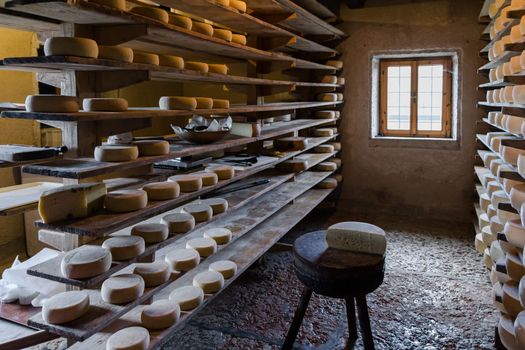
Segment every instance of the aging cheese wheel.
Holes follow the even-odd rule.
[[[525,120],[521,117],[517,117],[508,115],[506,119],[504,127],[505,129],[514,134],[518,134],[518,135],[522,133],[522,128],[524,121]]]
[[[205,294],[212,294],[218,292],[224,285],[224,278],[222,274],[218,272],[214,271],[204,271],[197,274],[193,279],[193,285],[202,289]]]
[[[490,246],[490,245],[496,238],[496,237],[492,232],[490,228],[490,226],[487,226],[483,228],[481,233],[482,235],[482,239],[485,244],[485,245]]]
[[[340,168],[342,164],[342,160],[339,158],[332,158],[330,161],[334,163],[335,163],[337,168]]]
[[[488,90],[486,93],[486,102],[490,103],[494,103],[495,102],[494,99],[495,90]]]
[[[228,279],[232,277],[236,274],[237,270],[237,266],[235,262],[228,260],[220,260],[210,264],[209,269],[210,271],[214,271],[219,273],[222,274],[222,275],[224,279]]]
[[[486,213],[489,220],[489,222],[491,218],[497,215],[497,212],[494,206],[490,205],[489,205]]]
[[[227,99],[213,99],[213,108],[218,109],[226,109],[230,108],[230,101]]]
[[[490,256],[489,250],[487,247],[484,251],[483,256],[483,260],[484,264],[487,269],[491,269],[493,265],[493,262],[491,257]]]
[[[108,339],[106,343],[106,350],[147,350],[149,346],[150,342],[150,336],[148,330],[142,327],[135,326],[122,329],[111,335]]]
[[[61,260],[61,272],[65,277],[73,279],[84,279],[93,277],[101,274],[109,270],[111,266],[112,258],[111,253],[107,249],[97,246],[85,245],[67,252]]]
[[[98,48],[99,52],[98,57],[100,59],[107,59],[125,62],[129,63],[133,62],[133,51],[132,49],[120,46],[115,46],[99,45]]]
[[[215,3],[218,4],[222,5],[223,6],[229,6],[230,2],[230,0],[215,0]]]
[[[294,159],[292,160],[288,160],[277,164],[276,167],[277,170],[285,172],[294,172],[296,173],[301,172],[307,170],[309,165],[308,161],[299,159]]]
[[[326,75],[321,79],[321,83],[333,84],[337,84],[338,78],[337,76],[331,75]]]
[[[336,183],[341,183],[343,180],[343,176],[340,174],[336,174],[334,177],[334,179],[338,182]]]
[[[61,324],[72,321],[81,317],[89,311],[90,305],[90,301],[89,296],[86,291],[69,291],[65,292],[59,293],[49,298],[44,300],[42,307],[42,316],[45,322],[52,324]]]
[[[207,205],[211,207],[213,211],[213,215],[218,215],[216,214],[224,213],[228,208],[228,202],[226,199],[218,197],[213,197],[215,198],[211,198],[200,201],[200,203]]]
[[[275,139],[273,141],[273,147],[279,151],[295,151],[304,150],[308,145],[308,139],[304,137],[285,137],[287,138]]]
[[[332,129],[330,128],[319,128],[313,130],[313,135],[317,137],[324,137],[333,136],[334,133]]]
[[[174,199],[178,197],[180,193],[179,185],[175,182],[166,181],[164,182],[160,182],[152,183],[144,185],[142,189],[147,193],[148,200],[153,201],[162,201]]]
[[[185,69],[198,71],[204,73],[208,73],[209,71],[209,66],[207,63],[190,61],[186,61],[185,64]]]
[[[501,185],[495,180],[494,180],[487,183],[487,194],[488,194],[490,198],[494,192],[501,191],[502,189]]]
[[[88,111],[94,111],[115,112],[120,112],[128,110],[128,100],[121,98],[87,98],[83,100],[83,110]]]
[[[77,98],[73,96],[51,95],[30,95],[26,97],[25,104],[26,111],[30,112],[53,113],[75,113],[79,111],[79,104]]]
[[[336,93],[337,99],[337,101],[343,101],[344,99],[344,95],[341,93]]]
[[[108,249],[111,253],[113,259],[118,261],[127,260],[134,258],[139,255],[143,253],[145,249],[145,242],[143,238],[139,236],[114,236],[107,239],[103,242],[102,247]]]
[[[101,296],[105,302],[113,304],[125,304],[133,301],[143,295],[145,285],[143,279],[141,276],[133,274],[122,274],[120,275],[115,275],[110,277],[103,282],[100,290]]]
[[[203,186],[212,186],[217,184],[218,182],[218,178],[217,174],[213,173],[201,172],[197,173],[194,173],[194,175],[197,175],[201,177],[202,182]]]
[[[341,150],[341,143],[339,142],[333,142],[328,144],[331,145],[334,147],[334,150],[339,151]]]
[[[323,180],[316,185],[316,188],[323,189],[329,189],[336,188],[338,184],[338,182],[336,179],[332,178],[328,178]]]
[[[171,55],[159,55],[159,65],[162,66],[169,67],[173,67],[179,69],[184,69],[185,67],[184,59],[182,57]]]
[[[483,254],[484,250],[487,248],[482,239],[481,234],[481,233],[475,235],[475,248],[478,253]]]
[[[514,186],[511,190],[510,193],[510,201],[512,205],[516,210],[520,210],[522,205],[525,201],[525,183]]]
[[[338,95],[335,93],[323,93],[318,96],[318,100],[320,101],[327,102],[334,102],[338,101]]]
[[[179,304],[171,300],[164,299],[166,300],[158,300],[149,305],[146,305],[141,312],[141,322],[144,327],[148,329],[154,330],[158,330],[163,329],[170,327],[176,323],[179,319],[181,310]]]
[[[97,58],[99,53],[97,42],[91,39],[75,37],[51,37],[46,40],[44,44],[44,52],[45,56],[74,56],[90,58]]]
[[[92,2],[101,5],[119,9],[120,10],[125,11],[126,9],[126,4],[125,0],[89,0],[89,2]]]
[[[345,78],[342,77],[338,77],[337,82],[337,84],[341,85],[345,85]]]
[[[226,75],[228,72],[228,66],[224,64],[208,64],[208,72],[210,73],[214,73]]]
[[[221,245],[226,244],[230,242],[232,238],[232,233],[229,229],[225,228],[212,228],[207,230],[206,230],[203,235],[206,238],[212,239],[219,245]]]
[[[502,301],[505,308],[508,311],[509,315],[514,317],[523,310],[523,306],[521,306],[518,289],[518,286],[512,282],[508,282],[503,285]]]
[[[203,34],[209,36],[213,36],[214,30],[214,29],[210,24],[194,21],[193,22],[191,30],[195,32]]]
[[[490,224],[490,222],[487,214],[485,212],[478,217],[478,221],[480,229],[481,229],[486,226],[489,226]]]
[[[521,250],[523,250],[525,243],[525,228],[521,224],[521,220],[517,219],[513,219],[515,220],[510,220],[506,222],[503,232],[506,234],[507,240],[508,242],[516,247]]]
[[[513,92],[513,99],[514,103],[519,104],[525,104],[525,85],[518,85],[514,87]]]
[[[138,141],[134,141],[133,144],[138,147],[140,157],[141,156],[157,156],[169,154],[170,148],[169,142],[162,140],[140,140]]]
[[[188,311],[192,310],[201,305],[204,299],[204,293],[201,287],[194,286],[185,286],[174,289],[170,294],[169,299],[179,305],[182,311]]]
[[[139,210],[147,206],[148,201],[147,194],[144,190],[135,189],[133,190],[120,190],[111,192],[106,195],[105,202],[105,206],[108,211],[121,213],[134,211]]]
[[[94,153],[94,157],[96,161],[103,162],[124,162],[133,160],[137,159],[139,155],[139,151],[137,147],[133,145],[102,145],[96,147]]]
[[[224,40],[230,42],[232,41],[232,33],[230,30],[215,28],[213,30],[213,37]]]
[[[142,263],[136,264],[133,270],[133,273],[142,277],[144,281],[145,287],[149,288],[158,286],[168,281],[170,274],[170,267],[168,263],[164,261],[155,261],[150,263]]]
[[[195,238],[191,239],[186,242],[186,248],[191,248],[197,251],[201,257],[205,257],[209,256],[213,254],[217,251],[217,244],[214,239],[204,238]]]
[[[131,235],[139,236],[143,238],[146,243],[149,244],[158,243],[166,240],[169,234],[168,227],[160,223],[145,223],[139,224],[134,226],[131,230]]]
[[[520,349],[517,343],[514,326],[513,319],[509,316],[501,313],[498,325],[498,332],[501,343],[505,346],[506,349],[511,350],[518,350]]]
[[[523,266],[521,254],[511,254],[507,253],[506,255],[505,264],[507,272],[510,278],[511,278],[515,281],[520,281],[521,279],[525,274],[525,267]]]
[[[190,214],[186,213],[175,213],[166,215],[161,219],[161,223],[167,226],[170,234],[180,234],[185,233],[191,230],[195,227],[195,221],[194,217]]]
[[[336,118],[336,114],[335,111],[327,110],[324,110],[320,111],[316,111],[315,113],[315,117],[318,119],[334,119]]]
[[[518,347],[521,348],[525,348],[525,312],[520,312],[515,320],[514,325],[515,335]]]
[[[197,103],[196,99],[192,97],[174,96],[164,96],[159,99],[159,105],[160,109],[165,110],[195,110],[197,107]]]
[[[355,252],[379,255],[384,255],[386,248],[386,238],[384,230],[374,225],[361,222],[342,222],[330,226],[327,230],[326,237],[326,241],[329,247],[337,249],[349,250]]]
[[[339,69],[343,68],[343,62],[339,60],[330,60],[325,63],[325,64],[329,66],[333,67],[337,69]]]
[[[230,0],[229,2],[229,6],[237,10],[242,13],[245,13],[247,9],[246,2],[238,0]]]
[[[247,39],[245,35],[239,34],[234,34],[236,33],[232,34],[232,42],[238,44],[242,45],[246,45],[247,43]]]
[[[196,222],[203,222],[208,221],[212,218],[213,214],[213,210],[210,206],[206,204],[196,203],[191,203],[184,206],[183,205],[182,211],[187,213],[193,216]]]
[[[490,225],[489,225],[491,232],[493,232],[495,236],[499,233],[503,231],[504,227],[504,223],[502,223],[498,216],[496,216],[490,219]]]
[[[204,97],[195,97],[195,98],[197,102],[197,109],[211,109],[214,107],[212,98]]]
[[[323,171],[333,171],[337,170],[337,164],[333,162],[321,162],[316,166],[316,170]]]
[[[188,271],[192,269],[197,266],[200,262],[200,256],[198,251],[194,249],[190,248],[184,249],[176,249],[170,252],[165,256],[165,260],[170,266],[172,270],[181,272]]]
[[[192,29],[193,21],[188,17],[180,15],[178,15],[170,13],[169,15],[169,19],[168,20],[169,24],[181,27],[187,30],[191,30]]]
[[[199,191],[202,187],[203,183],[201,177],[197,175],[177,175],[169,178],[169,181],[175,182],[180,186],[180,191],[185,193]]]
[[[334,146],[330,144],[323,144],[314,148],[314,152],[317,153],[331,153],[335,151],[334,148]]]
[[[517,74],[521,72],[522,70],[521,64],[521,60],[520,56],[515,56],[510,59],[510,69],[512,74]]]
[[[149,64],[158,66],[159,64],[159,57],[157,54],[134,51],[133,62],[136,63]]]
[[[145,6],[137,6],[132,8],[129,12],[136,14],[156,20],[164,23],[168,23],[168,19],[169,19],[168,13],[164,10],[160,8]]]
[[[210,166],[205,168],[206,173],[207,172],[212,172],[216,174],[217,174],[219,180],[227,180],[233,178],[235,174],[235,171],[233,167],[228,165],[219,165],[217,166]]]

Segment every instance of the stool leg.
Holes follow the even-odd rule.
[[[365,350],[374,350],[375,348],[371,329],[369,316],[368,312],[368,308],[365,295],[361,295],[356,297],[358,312],[359,321]]]
[[[353,347],[358,336],[357,333],[356,320],[355,309],[354,298],[349,296],[345,298],[346,306],[347,319],[348,323],[349,337],[347,347]]]
[[[289,330],[287,334],[283,345],[281,349],[286,350],[292,349],[294,342],[300,327],[303,319],[310,299],[312,294],[312,290],[308,287],[304,287],[301,297],[300,302],[295,312],[293,320]]]

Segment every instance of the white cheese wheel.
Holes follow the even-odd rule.
[[[502,296],[502,300],[503,304],[509,315],[514,317],[522,311],[523,311],[523,306],[521,306],[518,289],[518,286],[512,282],[508,282],[503,285],[502,292],[503,290]]]
[[[229,6],[239,11],[239,12],[244,13],[247,11],[247,7],[246,2],[239,0],[229,0]]]
[[[337,182],[338,183],[342,183],[343,179],[343,176],[341,174],[337,174],[333,177]]]
[[[126,9],[126,4],[125,0],[89,0],[89,2],[92,2],[101,5],[119,9],[120,10],[125,11]]]
[[[513,91],[514,87],[512,86],[508,86],[504,88],[503,87],[502,96],[502,102],[507,103],[513,103]]]
[[[245,45],[247,44],[247,40],[246,36],[241,34],[237,34],[233,33],[232,36],[232,42],[241,45]]]
[[[191,30],[192,29],[193,21],[188,17],[180,15],[178,15],[170,13],[169,15],[169,19],[168,20],[169,24],[181,27],[187,30]]]
[[[125,62],[129,63],[133,62],[133,51],[132,49],[120,46],[115,46],[99,45],[98,48],[99,51],[98,56],[99,59],[107,59]]]
[[[315,118],[320,119],[335,119],[336,117],[336,115],[335,111],[327,110],[324,110],[320,111],[316,111],[315,114]]]
[[[193,21],[192,27],[191,30],[195,32],[209,36],[213,36],[214,32],[214,28],[209,24],[196,21]]]
[[[88,111],[94,111],[115,112],[122,112],[128,110],[128,100],[121,98],[87,98],[83,100],[83,110]]]
[[[53,113],[75,113],[79,111],[79,106],[78,99],[73,96],[51,95],[30,95],[26,97],[25,104],[26,111],[30,112]]]
[[[504,77],[503,66],[504,65],[500,65],[496,67],[496,77],[498,81],[502,81]]]
[[[214,107],[212,98],[204,97],[195,97],[195,98],[197,102],[197,109],[211,109]]]
[[[503,224],[505,224],[509,221],[512,220],[520,220],[520,215],[517,213],[511,212],[497,208],[497,215]]]
[[[191,203],[184,206],[183,205],[182,211],[192,215],[197,223],[202,222],[208,221],[212,218],[213,214],[213,210],[210,205],[199,203]]]
[[[213,173],[201,172],[197,173],[193,173],[193,175],[197,175],[201,177],[202,182],[203,186],[212,186],[217,184],[218,182],[218,178],[217,174]]]
[[[342,160],[339,158],[332,158],[330,161],[336,164],[337,169],[341,167],[342,163]]]
[[[181,272],[188,271],[192,269],[197,266],[200,262],[200,256],[198,251],[194,249],[190,248],[184,249],[176,249],[170,252],[165,255],[165,260],[170,266],[172,270]]]
[[[235,262],[228,260],[221,260],[213,263],[209,265],[209,269],[210,271],[214,271],[220,273],[223,277],[224,279],[228,279],[232,277],[236,274],[237,270],[237,266]]]
[[[480,229],[484,229],[483,228],[490,225],[490,222],[487,214],[486,213],[482,213],[478,218],[478,222]]]
[[[168,281],[171,272],[170,267],[168,263],[164,261],[156,261],[149,263],[139,263],[134,265],[133,273],[142,277],[144,281],[145,287],[149,288],[158,286]]]
[[[325,63],[325,64],[329,66],[333,67],[337,69],[339,69],[343,68],[343,62],[339,60],[330,60]]]
[[[494,103],[494,94],[495,90],[488,90],[486,93],[486,102],[490,103]]]
[[[214,28],[213,31],[213,37],[224,40],[230,42],[232,41],[232,32],[229,30],[217,28]]]
[[[165,23],[168,23],[169,18],[168,13],[164,10],[160,8],[145,6],[137,6],[132,8],[129,12],[131,13],[140,15],[158,21]]]
[[[297,151],[306,149],[308,145],[308,139],[304,137],[285,137],[287,138],[273,139],[273,147],[280,151]]]
[[[182,311],[188,311],[192,310],[196,308],[202,304],[204,299],[204,293],[201,287],[194,286],[185,286],[174,289],[171,293],[169,297],[170,300],[178,304]]]
[[[84,279],[94,277],[103,273],[109,270],[111,266],[112,258],[111,253],[107,249],[97,246],[85,245],[67,252],[61,260],[61,272],[65,277],[73,279]]]
[[[385,232],[377,226],[361,222],[342,222],[333,225],[328,228],[326,234],[326,241],[329,247],[337,249],[349,250],[355,252],[379,255],[384,255],[386,248],[386,239]]]
[[[505,261],[506,270],[509,277],[515,281],[520,281],[525,274],[525,267],[523,266],[521,254],[511,254],[507,253]]]
[[[134,274],[123,274],[119,275],[114,275],[105,280],[102,284],[100,291],[101,296],[104,301],[111,304],[126,304],[135,300],[143,295],[145,285],[142,277]]]
[[[213,239],[201,237],[191,239],[186,242],[186,248],[190,248],[197,251],[201,257],[207,257],[213,254],[217,251],[217,243]]]
[[[184,69],[185,65],[184,60],[182,57],[171,55],[159,55],[159,65],[162,66],[169,67],[173,67],[179,69]]]
[[[521,154],[525,155],[525,150],[508,146],[501,146],[500,149],[500,153],[503,160],[513,166],[517,165],[518,156]],[[512,170],[512,168],[510,168],[506,170]]]
[[[235,171],[233,167],[228,165],[218,165],[216,166],[210,166],[205,168],[206,173],[207,172],[212,172],[216,174],[217,174],[219,180],[227,180],[233,178],[235,174]]]
[[[520,210],[522,205],[525,201],[525,183],[523,183],[513,187],[510,192],[510,201],[512,205],[516,210]]]
[[[151,183],[144,185],[142,189],[147,193],[147,197],[149,201],[164,201],[174,199],[178,197],[180,193],[180,189],[178,184],[175,182],[164,181],[166,182],[159,182]]]
[[[521,72],[523,70],[521,64],[521,57],[519,56],[515,56],[510,59],[510,72],[513,74],[517,74]]]
[[[316,137],[324,137],[333,136],[333,130],[330,128],[319,128],[313,130],[313,135]]]
[[[490,219],[490,225],[489,225],[491,232],[493,232],[496,237],[497,235],[497,234],[503,231],[504,227],[504,225],[498,217],[499,216],[496,216]]]
[[[131,235],[139,236],[143,238],[146,243],[149,244],[158,243],[166,240],[169,234],[168,227],[160,223],[145,223],[139,224],[134,226],[131,230]]]
[[[494,180],[487,183],[487,194],[488,194],[490,198],[494,192],[501,191],[502,189],[501,185],[496,181],[498,180]]]
[[[208,64],[208,72],[210,73],[214,73],[226,75],[228,72],[228,66],[224,64]]]
[[[108,339],[106,343],[106,350],[144,350],[148,349],[150,342],[150,336],[148,330],[142,327],[135,326],[122,329],[111,335]]]
[[[518,350],[520,349],[517,343],[514,326],[513,319],[507,315],[501,314],[500,319],[498,325],[498,332],[501,342],[505,347],[506,349],[511,350]]]
[[[339,142],[331,142],[333,143],[329,143],[329,145],[332,145],[334,149],[334,150],[339,151],[340,151],[342,147],[341,148],[341,143]]]
[[[496,69],[490,69],[489,74],[489,80],[490,82],[494,82],[497,81]]]
[[[165,110],[195,110],[197,107],[197,103],[196,99],[192,97],[174,96],[164,96],[159,99],[159,105],[160,109]]]
[[[525,104],[525,85],[516,85],[518,86],[514,86],[513,93],[513,99],[514,103],[519,104]]]
[[[75,320],[81,317],[89,311],[90,305],[90,301],[88,293],[85,291],[69,291],[65,292],[59,293],[51,297],[44,300],[42,307],[42,316],[45,322],[52,324],[61,324]]]
[[[328,178],[323,180],[316,185],[316,188],[323,189],[330,189],[335,188],[338,186],[338,182],[336,179],[332,178]]]
[[[521,224],[521,220],[517,219],[513,220],[510,220],[505,223],[504,232],[506,236],[509,243],[521,250],[523,250],[525,243],[525,228]]]
[[[133,61],[134,63],[138,63],[154,65],[158,66],[159,64],[159,57],[157,54],[134,51]]]
[[[483,260],[484,264],[487,269],[491,269],[493,265],[493,262],[491,257],[490,256],[489,250],[487,247],[484,251],[483,256]]]
[[[497,214],[497,212],[494,206],[490,205],[489,206],[486,213],[489,220],[489,222],[491,218],[496,216]]]
[[[91,39],[75,37],[51,37],[46,40],[44,44],[44,52],[45,56],[74,56],[90,58],[97,58],[99,53],[97,42]]]
[[[161,223],[167,226],[170,234],[180,234],[185,233],[191,230],[195,227],[195,221],[194,217],[190,214],[186,213],[175,213],[166,215],[161,219]]]
[[[338,101],[338,95],[335,93],[323,93],[318,96],[318,100],[320,101],[329,102],[334,102]]]
[[[515,335],[518,347],[521,349],[525,348],[525,312],[520,312],[517,316],[514,322],[514,325]]]
[[[337,82],[337,84],[341,85],[345,85],[345,78],[342,77],[338,77]]]
[[[288,160],[277,164],[276,167],[277,170],[285,172],[292,172],[296,173],[304,171],[308,169],[309,165],[308,161],[307,160],[297,159],[291,159],[293,160]]]
[[[322,162],[317,165],[316,165],[315,169],[319,171],[333,171],[337,170],[337,164],[333,162]]]
[[[226,109],[230,108],[230,101],[227,99],[213,99],[213,108],[218,109]]]
[[[215,215],[223,213],[228,209],[228,202],[226,199],[218,197],[213,197],[215,198],[211,198],[200,201],[200,203],[207,205],[211,207],[213,211],[213,215]]]
[[[144,190],[135,189],[133,190],[121,190],[110,192],[106,195],[105,202],[105,206],[108,211],[120,213],[136,211],[142,209],[146,207],[148,202],[147,194]]]
[[[329,144],[323,144],[318,146],[317,145],[314,149],[314,152],[317,153],[333,153],[335,150],[333,145]]]
[[[218,292],[224,285],[224,278],[222,274],[216,271],[204,271],[197,274],[193,279],[193,285],[202,289],[205,294],[212,294]]]
[[[197,175],[176,175],[169,178],[168,181],[176,182],[180,186],[180,191],[185,193],[199,191],[202,187],[202,178]]]
[[[170,146],[169,142],[162,140],[140,140],[135,142],[134,140],[133,145],[137,146],[139,151],[139,156],[157,156],[169,154],[170,150]]]
[[[164,329],[170,327],[175,324],[178,320],[180,316],[181,310],[179,304],[171,300],[163,299],[165,300],[158,300],[149,305],[146,305],[141,312],[141,323],[145,328],[153,330],[157,330]]]
[[[226,244],[230,242],[232,238],[232,231],[226,228],[212,228],[207,230],[206,230],[203,235],[206,238],[213,239],[218,245],[222,245]]]
[[[484,193],[479,197],[479,201],[481,210],[486,211],[488,207],[490,204],[490,196],[489,198],[488,194]]]
[[[522,127],[525,120],[525,119],[521,117],[510,116],[509,114],[505,120],[504,128],[510,132],[514,134],[518,134],[518,135],[522,134]]]
[[[487,114],[487,117],[490,123],[495,124],[496,124],[496,117],[498,113],[502,113],[500,112],[492,111]]]
[[[138,158],[139,154],[138,147],[131,145],[102,145],[96,147],[94,153],[94,157],[96,161],[103,162],[124,162],[134,160]]]
[[[321,79],[321,83],[333,84],[337,84],[338,80],[338,77],[334,75],[326,75]]]
[[[145,249],[145,242],[143,238],[138,236],[127,236],[114,236],[107,239],[103,242],[102,247],[108,249],[111,253],[113,260],[119,261],[128,260],[134,258],[139,255],[143,253]]]
[[[186,61],[185,64],[185,69],[198,71],[204,73],[208,73],[209,71],[209,66],[207,63],[191,61]]]
[[[475,248],[478,253],[483,254],[484,250],[487,248],[482,239],[481,233],[475,235]]]

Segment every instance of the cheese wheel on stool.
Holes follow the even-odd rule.
[[[134,140],[133,145],[137,146],[139,151],[139,156],[157,156],[164,155],[168,154],[170,150],[170,146],[168,142],[163,140],[140,140],[135,142]]]
[[[207,257],[213,254],[217,251],[217,244],[214,239],[204,238],[195,238],[191,239],[186,242],[186,248],[191,248],[197,251],[201,257]]]
[[[273,141],[273,147],[280,151],[295,151],[304,150],[308,145],[308,139],[304,137],[285,137],[287,138],[275,139]]]
[[[194,217],[190,214],[186,213],[175,213],[166,215],[161,219],[161,223],[167,226],[170,234],[180,234],[185,233],[191,230],[195,227],[195,221]]]
[[[44,52],[45,56],[74,56],[90,58],[97,58],[99,53],[97,42],[91,39],[75,37],[51,37],[46,40],[44,44]]]
[[[165,255],[165,260],[170,266],[172,270],[181,272],[188,271],[192,269],[197,266],[200,262],[200,255],[198,251],[194,249],[190,248],[184,249],[176,249],[172,251]]]
[[[228,165],[219,165],[217,166],[210,166],[205,168],[206,173],[207,172],[213,172],[217,175],[219,180],[227,180],[233,178],[235,174],[235,171],[233,167]]]
[[[202,178],[197,175],[176,175],[169,178],[168,181],[176,182],[179,186],[181,192],[192,192],[199,191],[202,187]]]
[[[128,100],[121,98],[87,98],[83,100],[83,110],[88,111],[94,111],[115,112],[122,112],[128,110]]]
[[[230,101],[226,99],[213,99],[213,108],[218,109],[226,109],[230,108]]]
[[[210,206],[206,204],[196,203],[191,203],[184,206],[183,205],[182,211],[187,213],[193,216],[196,222],[203,222],[208,221],[212,218],[213,214],[213,210]]]
[[[201,287],[193,286],[184,286],[175,289],[170,295],[169,299],[174,302],[177,303],[182,311],[188,311],[192,310],[201,305],[204,299],[204,293]]]
[[[188,17],[180,15],[178,15],[170,13],[169,16],[168,22],[169,24],[181,27],[187,30],[191,30],[192,28],[193,21]]]
[[[229,2],[229,6],[237,10],[242,13],[245,13],[247,9],[246,2],[239,0],[230,0]]]
[[[66,292],[62,292],[44,300],[42,307],[42,316],[45,322],[52,324],[61,324],[75,320],[81,317],[89,311],[90,305],[90,301],[89,296],[86,291],[68,291]]]
[[[99,59],[107,59],[130,63],[133,62],[133,50],[129,48],[118,46],[99,45],[98,48],[99,51],[98,56]]]
[[[336,188],[338,184],[338,182],[336,179],[332,178],[328,178],[323,180],[316,185],[316,188],[323,189],[329,189]]]
[[[195,110],[197,107],[197,103],[196,99],[192,97],[174,96],[164,96],[159,99],[159,105],[160,109],[165,110]]]
[[[224,213],[228,208],[228,202],[227,200],[223,198],[215,197],[216,198],[211,198],[200,201],[200,203],[207,205],[211,207],[213,211],[213,215],[218,215],[216,214]]]
[[[214,30],[214,28],[209,24],[196,21],[193,21],[192,27],[191,30],[195,32],[209,36],[213,36]]]
[[[314,148],[314,152],[317,153],[331,153],[335,151],[334,148],[334,146],[330,144],[323,144]]]
[[[228,73],[228,69],[227,65],[223,64],[208,64],[208,72],[210,73],[214,73],[226,75]]]
[[[138,147],[131,145],[130,146],[124,145],[102,145],[96,147],[94,153],[94,157],[96,161],[103,162],[124,162],[134,160],[138,158],[139,154]]]
[[[228,260],[220,260],[210,264],[209,269],[211,271],[219,272],[223,275],[224,279],[228,279],[232,277],[236,274],[237,270],[237,266],[235,262]]]
[[[114,236],[107,239],[103,242],[102,247],[108,249],[111,253],[113,260],[119,261],[132,259],[139,255],[143,253],[145,249],[145,242],[143,238],[138,236],[129,236]]]
[[[133,301],[142,296],[144,289],[144,281],[142,277],[134,274],[122,274],[120,275],[115,275],[110,277],[103,282],[100,291],[101,297],[105,302],[113,304],[125,304]]]
[[[137,327],[136,326],[122,329],[111,335],[108,339],[106,343],[106,350],[145,350],[149,348],[150,342],[150,336],[148,330],[142,327]]]
[[[85,245],[67,252],[61,260],[61,272],[65,277],[73,279],[85,279],[99,275],[109,270],[111,266],[112,258],[111,253],[107,249],[97,246]]]
[[[26,111],[31,112],[54,113],[75,113],[79,111],[79,104],[77,98],[73,96],[51,95],[30,95],[26,97],[25,104]]]
[[[116,8],[120,10],[125,11],[126,9],[126,4],[125,0],[89,0],[89,2],[92,2],[101,5],[109,7]]]
[[[184,69],[185,65],[184,63],[184,59],[182,57],[171,55],[159,55],[159,64],[160,66],[173,67],[179,69]]]
[[[158,243],[166,240],[169,234],[168,227],[160,223],[145,223],[139,224],[134,226],[131,230],[131,235],[139,236],[143,238],[146,243],[149,244]]]
[[[129,12],[132,13],[140,15],[155,20],[165,23],[168,23],[168,19],[169,19],[168,13],[164,10],[160,8],[151,7],[147,6],[137,6],[132,8]]]
[[[136,190],[120,190],[111,192],[106,195],[105,202],[106,209],[109,211],[121,213],[134,211],[139,210],[147,206],[148,201],[146,192],[142,190],[134,189]]]
[[[384,230],[374,225],[361,222],[342,222],[330,226],[327,230],[326,237],[326,241],[329,247],[337,249],[349,250],[355,252],[379,255],[384,255],[386,248],[386,238]]]
[[[204,73],[208,73],[209,71],[209,66],[207,63],[190,61],[186,61],[185,64],[185,69],[198,71]]]
[[[147,184],[142,188],[147,194],[148,200],[153,201],[162,201],[174,199],[178,197],[180,193],[180,189],[178,184],[175,182],[171,182],[167,181],[165,182],[159,182]]]
[[[206,230],[203,235],[205,238],[209,238],[214,240],[218,245],[221,245],[229,243],[232,237],[232,233],[229,229],[225,228],[212,228],[207,230]]]
[[[149,305],[146,305],[141,312],[141,323],[144,327],[148,329],[157,330],[164,329],[170,327],[176,323],[179,319],[181,310],[179,305],[175,302],[171,300],[162,299],[164,300],[158,300]]]
[[[197,102],[197,109],[211,109],[214,107],[212,98],[204,97],[195,97],[195,98]]]
[[[197,274],[193,279],[193,285],[201,288],[205,294],[210,294],[218,292],[224,285],[224,278],[222,274],[218,272],[214,271],[205,271]]]
[[[156,261],[149,263],[139,263],[134,266],[133,273],[142,277],[147,288],[154,287],[158,286],[168,281],[170,275],[170,271],[169,264],[164,261]]]
[[[158,66],[159,64],[159,57],[157,54],[134,51],[133,60],[134,63],[138,63],[154,65]]]
[[[236,33],[232,34],[232,42],[241,45],[246,45],[247,43],[247,39],[245,35],[239,34],[234,34]]]

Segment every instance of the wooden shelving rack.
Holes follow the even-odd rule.
[[[0,304],[0,322],[13,322],[33,328],[33,332],[16,342],[0,345],[0,349],[22,345],[27,346],[62,335],[74,349],[104,349],[107,338],[117,330],[140,322],[138,317],[145,303],[164,298],[175,288],[189,284],[195,274],[204,270],[214,261],[228,259],[235,261],[239,270],[236,276],[226,281],[225,289],[295,225],[335,190],[314,187],[334,172],[315,171],[315,165],[337,156],[339,150],[332,153],[312,153],[316,146],[339,139],[339,134],[327,137],[313,137],[311,129],[324,126],[338,126],[339,119],[314,119],[315,110],[340,110],[344,102],[318,102],[317,94],[329,92],[343,92],[344,85],[320,83],[322,75],[340,75],[340,71],[323,62],[340,56],[335,47],[346,35],[331,24],[338,19],[336,15],[315,0],[249,0],[247,14],[208,0],[157,0],[158,5],[186,12],[194,18],[213,19],[214,24],[248,36],[248,46],[240,45],[153,20],[142,16],[82,0],[9,0],[0,11],[0,26],[36,32],[43,38],[54,36],[79,36],[91,38],[104,45],[120,45],[141,51],[178,55],[185,59],[205,62],[246,65],[246,76],[226,75],[142,64],[67,56],[10,57],[0,61],[0,70],[35,71],[39,81],[60,89],[61,94],[82,98],[99,96],[106,92],[145,81],[167,81],[179,84],[192,83],[223,85],[245,95],[246,103],[234,105],[227,109],[196,110],[201,115],[241,115],[250,122],[263,124],[261,135],[256,137],[229,136],[222,140],[208,145],[198,145],[179,140],[170,140],[170,152],[167,156],[141,157],[134,161],[119,163],[96,162],[93,158],[93,149],[107,136],[149,128],[155,120],[185,121],[194,113],[186,111],[167,111],[149,107],[135,108],[123,113],[29,113],[20,104],[0,103],[1,118],[30,119],[62,130],[62,143],[70,149],[63,157],[28,163],[1,163],[0,167],[12,167],[20,172],[23,181],[36,177],[58,183],[70,184],[103,180],[109,189],[138,188],[149,182],[164,181],[177,171],[153,168],[154,163],[180,157],[188,157],[244,146],[248,152],[258,153],[270,147],[272,139],[295,135],[309,137],[309,146],[303,151],[283,153],[274,161],[236,173],[234,178],[169,201],[151,202],[143,210],[122,215],[100,212],[89,218],[53,224],[43,224],[36,213],[39,191],[33,189],[25,203],[0,209],[0,217],[24,213],[28,222],[41,230],[38,238],[63,252],[87,243],[100,245],[107,236],[127,235],[134,224],[141,222],[157,222],[162,216],[175,211],[183,204],[219,189],[226,189],[233,184],[268,179],[269,183],[223,195],[229,201],[229,210],[185,234],[170,237],[162,243],[148,245],[145,252],[132,260],[114,263],[108,273],[86,280],[65,279],[57,270],[62,255],[28,269],[28,274],[65,284],[68,289],[86,289],[98,311],[61,326],[46,324],[38,308]],[[110,305],[100,299],[99,285],[112,273],[131,271],[133,263],[163,259],[166,252],[184,245],[187,239],[201,236],[208,227],[229,227],[233,233],[233,240],[193,269],[156,288],[147,289],[142,297],[128,305]],[[162,331],[150,332],[151,342],[150,349],[157,349],[220,293],[206,296],[204,304],[192,312],[184,312],[177,324]],[[278,163],[293,158],[307,159],[310,169],[298,174],[279,172],[272,168]],[[282,92],[292,93],[295,101],[267,102],[269,97]],[[264,120],[287,114],[292,116],[292,121],[269,123]],[[269,78],[268,73],[279,73],[280,79]],[[138,5],[130,0],[128,7]]]

